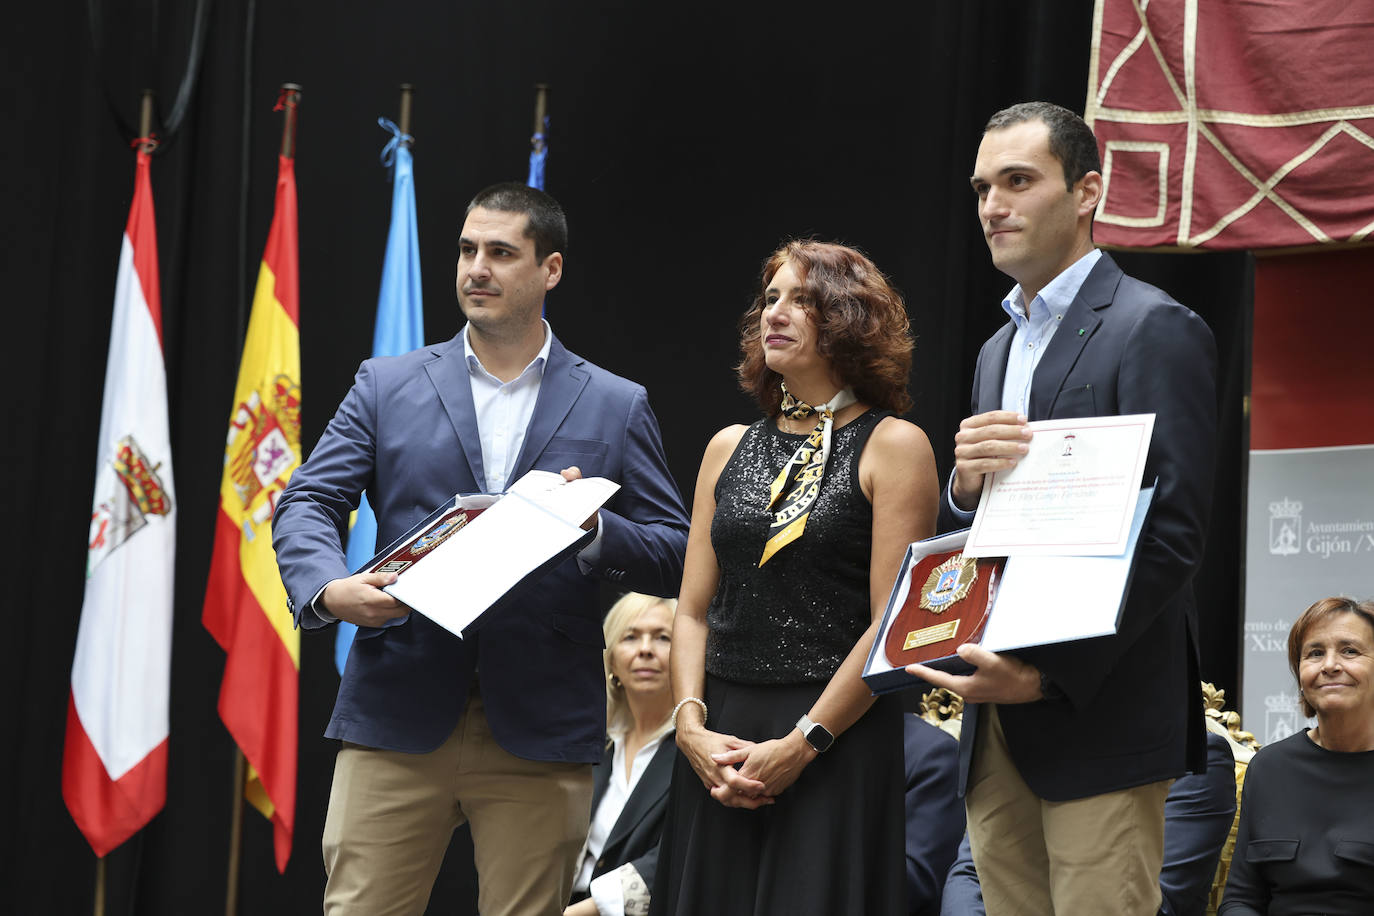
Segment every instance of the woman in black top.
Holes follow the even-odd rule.
[[[869,260],[849,247],[793,241],[773,254],[764,267],[760,293],[742,321],[741,385],[763,406],[765,420],[724,429],[709,444],[699,473],[679,608],[674,624],[672,674],[679,750],[651,912],[658,914],[866,913],[876,916],[903,912],[902,714],[893,697],[874,701],[860,674],[907,543],[933,534],[938,494],[932,450],[921,430],[889,412],[906,409],[911,340],[904,303]]]
[[[1327,597],[1310,606],[1295,622],[1288,637],[1289,665],[1298,681],[1302,710],[1318,724],[1262,749],[1248,765],[1234,855],[1219,916],[1304,916],[1318,912],[1327,916],[1368,916],[1374,912],[1374,603]]]

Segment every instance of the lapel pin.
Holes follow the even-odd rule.
[[[1084,328],[1080,328],[1079,330],[1078,328],[1078,334],[1081,336],[1085,334],[1085,330]]]

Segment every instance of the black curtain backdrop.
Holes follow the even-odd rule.
[[[109,913],[173,914],[222,912],[228,855],[233,746],[215,711],[224,657],[200,623],[227,422],[248,306],[270,220],[281,119],[271,108],[284,80],[304,85],[298,135],[304,442],[313,444],[369,351],[390,202],[376,116],[397,117],[398,83],[415,83],[414,135],[427,342],[448,339],[460,325],[453,289],[456,236],[466,200],[482,185],[525,177],[534,82],[552,83],[548,187],[571,214],[566,278],[548,299],[548,318],[569,348],[649,387],[673,471],[689,503],[700,453],[714,430],[755,415],[733,382],[737,319],[751,296],[762,259],[794,235],[842,240],[865,249],[906,294],[917,337],[912,419],[929,432],[945,475],[979,345],[1004,320],[997,303],[1011,283],[991,267],[966,181],[985,118],[996,108],[1035,97],[1083,109],[1092,11],[1089,0],[982,0],[770,6],[545,0],[498,4],[206,0],[206,37],[185,117],[153,161],[179,531],[167,807],[147,828],[109,857]],[[0,820],[14,849],[0,860],[3,911],[89,913],[96,864],[60,796],[61,753],[70,669],[80,608],[100,405],[119,243],[133,187],[132,133],[142,87],[157,89],[160,132],[187,71],[196,5],[141,0],[25,4],[13,13],[0,63],[13,107],[5,179],[7,325],[4,472],[10,556],[16,558],[3,686],[14,713],[0,773]],[[1207,564],[1199,579],[1203,673],[1235,696],[1247,321],[1252,268],[1248,255],[1125,255],[1123,268],[1170,291],[1211,323],[1221,351],[1221,455]],[[330,634],[302,640],[299,791],[294,852],[284,877],[272,867],[270,826],[251,809],[245,815],[240,913],[317,912],[324,876],[318,847],[336,747],[321,737],[337,685]],[[429,911],[474,912],[470,842],[460,830]]]

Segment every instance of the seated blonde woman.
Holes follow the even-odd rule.
[[[648,912],[649,892],[654,876],[675,750],[669,719],[673,708],[669,663],[675,600],[629,592],[613,605],[604,621],[608,732],[610,740],[601,765],[595,769],[591,824],[574,883],[573,903],[565,910],[565,916],[640,916]]]

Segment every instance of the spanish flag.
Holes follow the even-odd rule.
[[[255,292],[227,435],[217,526],[202,622],[228,655],[217,709],[249,765],[245,797],[273,824],[277,869],[284,872],[291,848],[296,790],[298,711],[299,632],[294,628],[272,546],[271,525],[276,502],[301,458],[297,202],[293,158],[280,156],[274,214]]]

